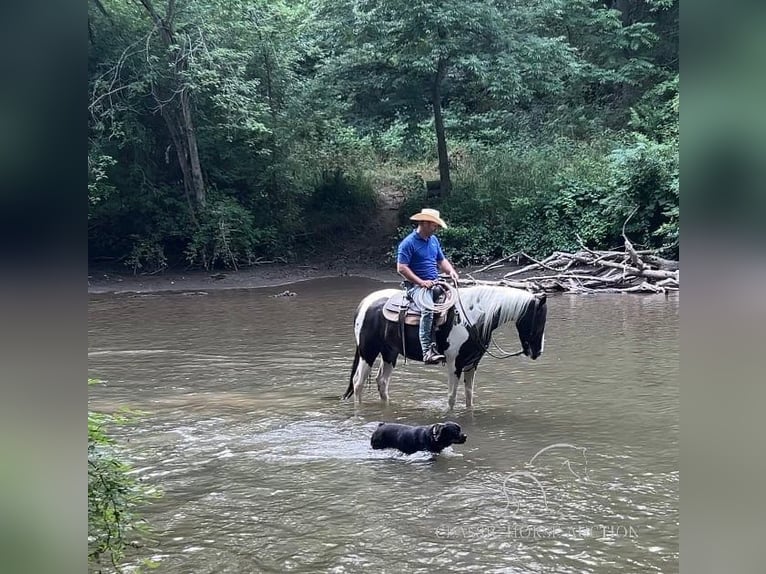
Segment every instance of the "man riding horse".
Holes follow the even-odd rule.
[[[425,208],[409,218],[418,223],[416,229],[401,241],[398,248],[397,259],[397,272],[404,277],[409,298],[420,304],[420,320],[419,335],[424,364],[436,364],[446,358],[436,350],[436,345],[432,340],[433,313],[432,309],[434,301],[432,290],[439,277],[439,271],[449,275],[457,285],[458,274],[443,253],[440,242],[435,234],[438,229],[447,227],[438,210]]]
[[[398,250],[397,270],[405,278],[405,285],[414,305],[408,303],[401,289],[387,288],[370,293],[361,300],[354,314],[355,352],[347,389],[342,398],[354,397],[356,403],[361,405],[364,386],[378,357],[382,358],[376,379],[382,401],[389,401],[389,383],[399,355],[431,364],[443,361],[446,366],[449,387],[448,402],[450,409],[454,408],[458,383],[463,378],[465,385],[466,406],[470,408],[473,404],[475,374],[480,360],[489,350],[493,331],[511,321],[517,328],[522,350],[505,356],[525,355],[534,361],[542,354],[547,313],[546,296],[502,285],[485,285],[449,290],[448,300],[434,302],[434,291],[445,287],[437,281],[439,268],[456,281],[459,275],[446,258],[434,233],[447,226],[435,209],[424,209],[410,218],[418,223],[417,228],[401,242]],[[408,321],[412,315],[408,310],[416,305],[422,314],[417,323]],[[442,322],[434,319],[434,311],[445,310]],[[456,304],[449,305],[454,294]]]

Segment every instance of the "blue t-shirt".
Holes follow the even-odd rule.
[[[435,235],[430,236],[428,240],[424,240],[415,230],[399,243],[397,258],[398,263],[406,264],[421,280],[437,280],[439,275],[437,264],[442,261],[445,257],[438,239]]]

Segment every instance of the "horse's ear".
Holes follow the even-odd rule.
[[[539,306],[541,306],[545,304],[547,300],[547,296],[545,292],[541,293],[535,294],[535,299],[536,297]]]

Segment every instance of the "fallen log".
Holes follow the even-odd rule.
[[[537,292],[602,293],[664,293],[680,290],[680,273],[679,262],[660,257],[659,250],[643,249],[637,250],[623,231],[623,250],[595,250],[588,248],[580,238],[581,249],[573,253],[558,251],[543,259],[536,259],[523,252],[518,252],[468,274],[464,284],[500,284]],[[475,279],[474,275],[498,269],[498,265],[515,257],[517,262],[523,258],[532,263],[504,274],[495,281]]]
[[[650,264],[662,270],[675,271],[679,269],[679,261],[670,260],[660,257],[656,255],[648,254],[645,258]]]

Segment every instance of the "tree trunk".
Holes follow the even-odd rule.
[[[437,66],[437,73],[434,82],[432,93],[432,102],[435,124],[440,182],[440,194],[443,199],[450,194],[451,190],[450,170],[443,116],[441,105],[441,88],[445,77],[446,77],[447,63],[445,59],[440,57]]]
[[[206,194],[193,119],[191,99],[188,89],[184,84],[182,73],[186,68],[186,55],[178,57],[173,57],[174,63],[170,86],[152,86],[152,93],[159,106],[176,150],[184,180],[184,186],[187,197],[193,196],[197,206],[205,206]],[[175,0],[169,0],[165,17],[161,17],[150,0],[139,0],[160,32],[165,48],[169,50],[176,42],[173,26],[173,20],[175,13]],[[189,49],[189,46],[180,46],[181,50]]]
[[[191,186],[193,180],[192,169],[187,152],[187,148],[184,144],[185,137],[183,135],[182,124],[177,117],[177,112],[167,108],[163,108],[162,115],[171,137],[182,173],[185,196],[192,220],[198,228],[199,224],[195,214],[194,204],[192,198],[194,192]]]
[[[196,201],[198,205],[204,206],[206,201],[205,189],[199,156],[198,149],[188,93],[185,88],[180,97],[181,101],[182,118],[186,142],[188,147],[190,171],[191,171],[191,188]]]

